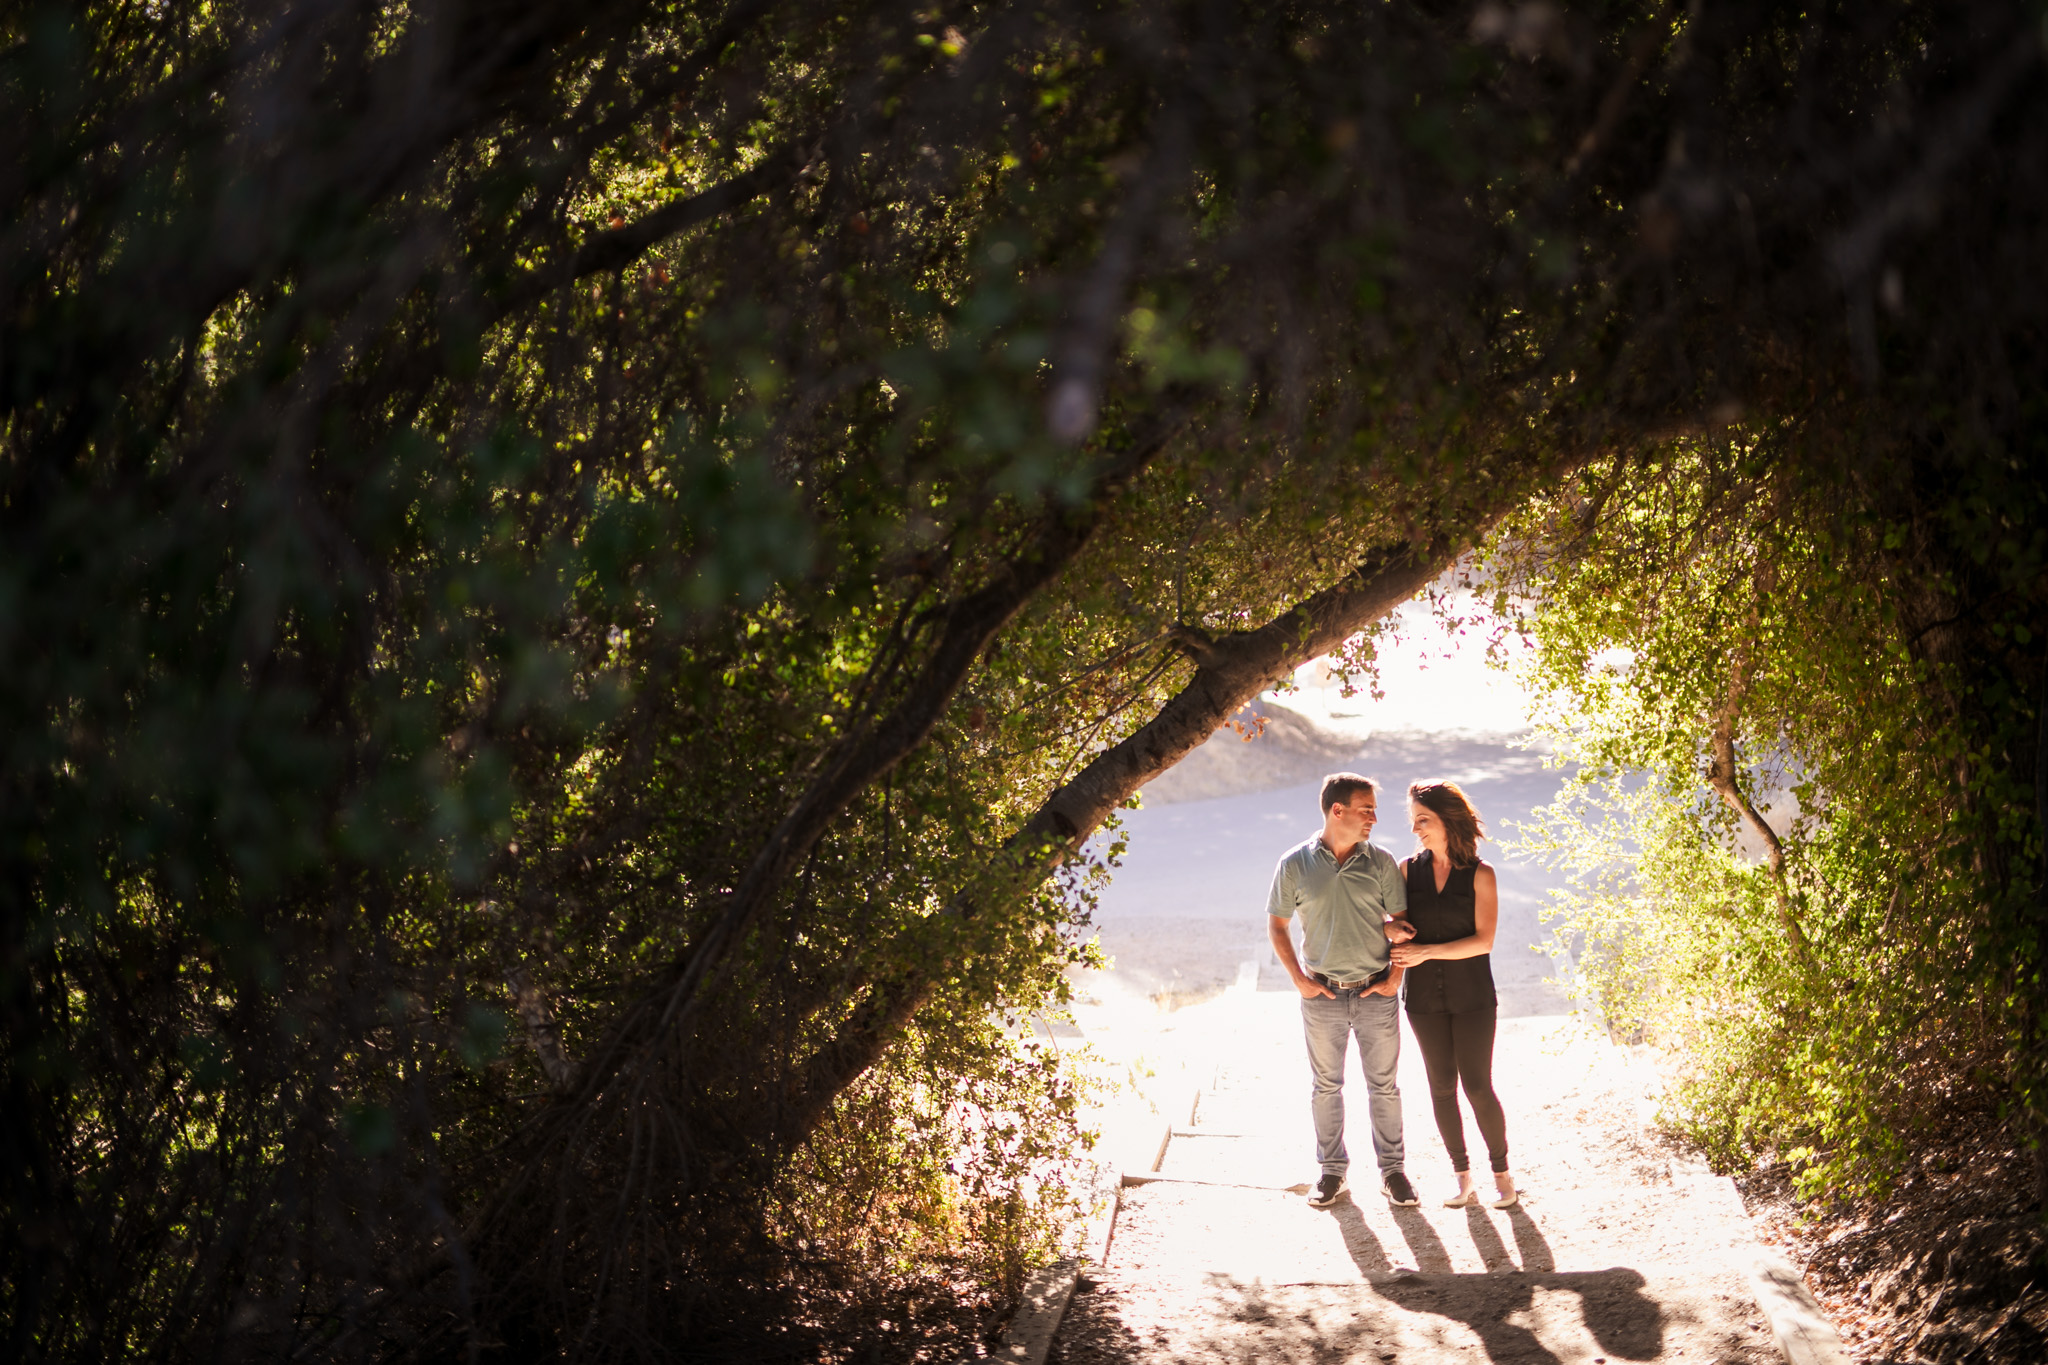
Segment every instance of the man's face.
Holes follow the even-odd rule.
[[[1348,837],[1363,840],[1368,838],[1376,822],[1376,795],[1369,789],[1363,789],[1354,793],[1348,803],[1334,803],[1331,809],[1331,818],[1338,832]]]

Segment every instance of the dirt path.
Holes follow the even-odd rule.
[[[1298,1008],[1292,997],[1246,989],[1180,1012],[1140,1064],[1160,1094],[1200,1086],[1200,1102],[1180,1114],[1160,1172],[1169,1180],[1126,1188],[1107,1263],[1074,1299],[1051,1356],[1061,1362],[1144,1361],[1570,1362],[1645,1361],[1756,1365],[1781,1359],[1747,1286],[1754,1234],[1730,1183],[1679,1167],[1641,1128],[1631,1077],[1616,1050],[1560,1017],[1503,1020],[1495,1061],[1525,1205],[1508,1211],[1440,1207],[1453,1185],[1431,1115],[1418,1054],[1404,1035],[1402,1075],[1409,1170],[1425,1199],[1421,1209],[1393,1210],[1379,1193],[1362,1121],[1353,1125],[1354,1197],[1324,1212],[1310,1209],[1295,1188],[1316,1176]],[[1346,1098],[1360,1118],[1364,1091],[1354,1063]],[[1104,1017],[1090,1032],[1113,1035],[1116,1023]]]

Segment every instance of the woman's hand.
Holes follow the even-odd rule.
[[[1391,961],[1393,966],[1406,969],[1434,957],[1433,945],[1410,943],[1402,943],[1391,948]]]

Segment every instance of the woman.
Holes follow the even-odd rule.
[[[1498,1195],[1487,1203],[1498,1210],[1513,1207],[1519,1199],[1509,1167],[1504,1115],[1491,1083],[1492,1052],[1496,1026],[1496,997],[1489,960],[1499,913],[1495,870],[1478,858],[1476,846],[1484,831],[1477,813],[1456,783],[1443,781],[1412,784],[1408,791],[1412,828],[1422,851],[1402,863],[1413,939],[1392,949],[1393,964],[1406,969],[1405,996],[1409,1023],[1425,1060],[1437,1124],[1459,1180],[1458,1194],[1444,1202],[1447,1207],[1465,1207],[1478,1202],[1456,1092],[1461,1083],[1486,1147]]]

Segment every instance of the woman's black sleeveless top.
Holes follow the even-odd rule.
[[[1425,849],[1410,861],[1406,877],[1407,917],[1417,930],[1413,941],[1420,944],[1446,943],[1473,936],[1476,931],[1474,882],[1476,867],[1453,868],[1441,892],[1437,888],[1432,854]],[[1488,954],[1464,959],[1426,961],[1406,970],[1404,984],[1406,1008],[1409,1014],[1437,1014],[1494,1011],[1497,1001]]]

